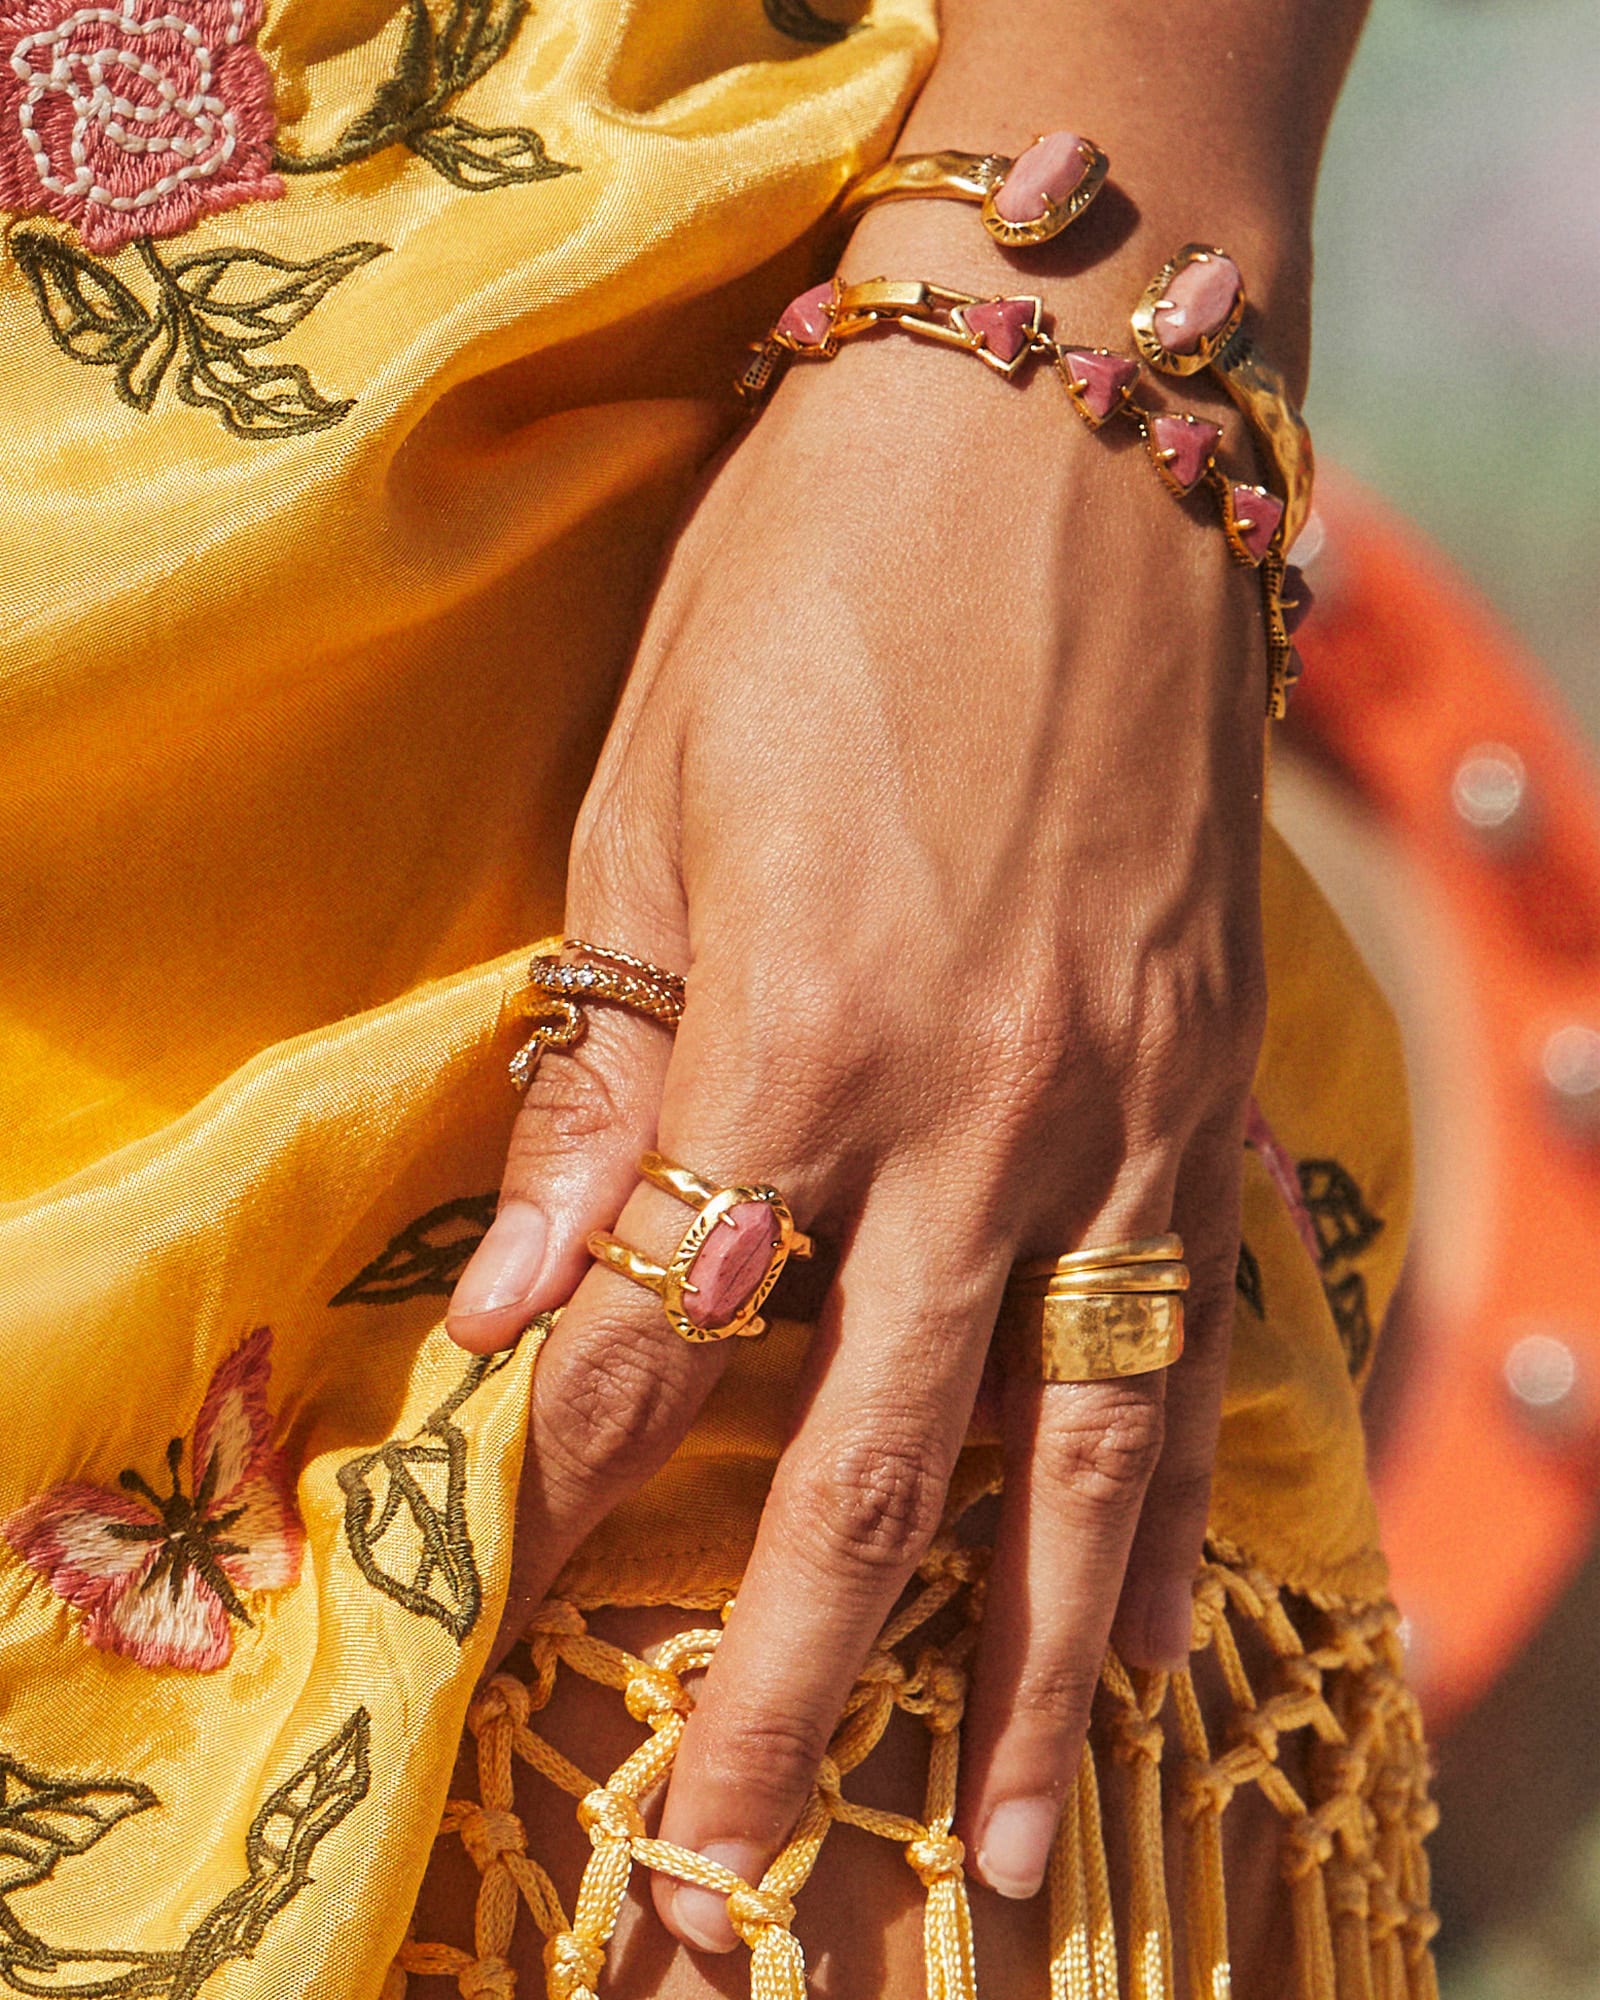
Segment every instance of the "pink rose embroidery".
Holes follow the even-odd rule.
[[[267,1394],[272,1333],[264,1326],[253,1332],[215,1372],[199,1413],[190,1454],[191,1493],[182,1489],[183,1438],[174,1438],[166,1454],[171,1492],[161,1495],[134,1470],[122,1473],[120,1494],[83,1482],[60,1483],[0,1523],[0,1535],[67,1602],[86,1613],[82,1633],[92,1645],[136,1659],[144,1666],[215,1670],[232,1657],[234,1624],[252,1624],[240,1592],[281,1590],[297,1582],[305,1539],[286,1465],[272,1443]]]
[[[252,199],[278,198],[284,186],[271,167],[276,126],[269,69],[251,42],[260,26],[263,0],[114,0],[98,7],[65,0],[0,0],[0,207],[22,213],[47,213],[75,226],[87,250],[108,255],[140,237],[167,236],[191,229],[202,217]]]

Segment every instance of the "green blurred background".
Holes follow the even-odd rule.
[[[1600,608],[1600,12],[1597,0],[1377,0],[1334,130],[1319,209],[1315,372],[1308,410],[1320,453],[1362,478],[1437,539],[1545,665],[1593,743],[1600,741],[1600,677],[1594,660]],[[1508,1868],[1504,1895],[1484,1888],[1496,1850],[1517,1851],[1516,1828],[1496,1820],[1539,1811],[1540,1786],[1518,1781],[1530,1764],[1585,1755],[1594,1730],[1570,1731],[1572,1687],[1559,1706],[1536,1645],[1500,1690],[1496,1724],[1441,1748],[1441,1799],[1454,1824],[1437,1840],[1444,2000],[1600,2000],[1600,1817],[1548,1797],[1548,1814],[1567,1817],[1530,1887]],[[1600,1565],[1594,1561],[1551,1625],[1584,1660],[1588,1709],[1600,1708]],[[1484,1756],[1507,1767],[1459,1771],[1463,1755]]]

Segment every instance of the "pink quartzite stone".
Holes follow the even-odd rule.
[[[993,210],[1007,223],[1024,224],[1040,220],[1049,205],[1063,202],[1084,178],[1089,166],[1079,134],[1060,130],[1042,137],[1017,157],[993,199]]]
[[[1266,490],[1255,486],[1238,485],[1233,487],[1231,496],[1235,525],[1241,541],[1255,562],[1260,562],[1267,553],[1284,511],[1283,503]]]
[[[1152,417],[1150,424],[1152,439],[1157,452],[1162,454],[1166,472],[1184,492],[1190,491],[1199,480],[1221,436],[1220,426],[1207,421],[1169,413]]]
[[[707,1329],[726,1325],[752,1296],[765,1275],[780,1239],[779,1220],[770,1206],[762,1202],[744,1202],[726,1211],[694,1258],[687,1277],[694,1288],[684,1299],[684,1314],[696,1326]]]
[[[962,316],[967,328],[1001,362],[1008,363],[1016,359],[1029,344],[1034,320],[1035,306],[1032,299],[1008,298],[981,302],[965,308]]]
[[[1291,635],[1296,632],[1310,614],[1314,604],[1314,594],[1302,571],[1292,563],[1286,568],[1282,591],[1282,613],[1286,631]]]
[[[1070,373],[1070,378],[1083,404],[1096,419],[1103,419],[1109,416],[1122,400],[1140,373],[1138,363],[1126,358],[1087,350],[1069,349],[1064,351],[1063,360]]]
[[[1203,339],[1214,333],[1228,320],[1243,284],[1238,267],[1226,256],[1212,255],[1192,261],[1174,275],[1155,311],[1155,330],[1162,344],[1173,354],[1194,353]]]
[[[803,346],[821,346],[826,342],[831,328],[834,288],[831,280],[802,293],[791,302],[777,321],[776,331]]]

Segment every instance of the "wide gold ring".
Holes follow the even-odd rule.
[[[1183,1296],[1190,1282],[1180,1237],[1172,1236],[1127,1240],[1019,1266],[1007,1284],[996,1329],[997,1355],[1006,1372],[1048,1382],[1086,1382],[1135,1376],[1168,1367],[1182,1354],[1184,1335]]]
[[[758,1312],[790,1257],[810,1257],[812,1240],[795,1226],[791,1210],[775,1188],[757,1183],[719,1187],[656,1152],[646,1152],[639,1160],[640,1176],[697,1211],[672,1257],[662,1265],[604,1230],[589,1235],[587,1247],[596,1261],[657,1295],[669,1324],[682,1339],[697,1344],[735,1336],[756,1337],[766,1329]]]

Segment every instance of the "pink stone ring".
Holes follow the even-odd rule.
[[[646,1152],[639,1160],[640,1176],[697,1211],[672,1258],[662,1266],[605,1231],[588,1237],[588,1251],[598,1262],[657,1295],[670,1326],[685,1340],[697,1344],[738,1335],[754,1338],[766,1329],[758,1313],[790,1256],[811,1256],[812,1240],[796,1228],[789,1206],[774,1188],[760,1184],[719,1188],[656,1152]]]

